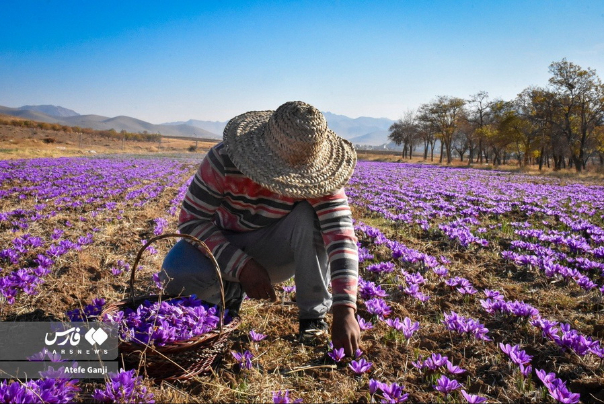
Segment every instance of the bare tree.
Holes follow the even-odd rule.
[[[423,143],[424,149],[423,157],[426,161],[428,157],[428,152],[430,152],[430,157],[431,161],[434,161],[434,151],[437,139],[437,129],[432,122],[428,109],[429,109],[429,104],[422,104],[418,109],[416,117],[416,120],[418,128],[418,139]]]
[[[597,146],[596,146],[600,164],[600,168],[604,167],[604,121],[602,126],[598,126],[596,133]]]
[[[472,136],[473,142],[477,150],[477,159],[479,163],[483,163],[484,139],[482,128],[486,125],[490,124],[492,119],[491,105],[492,103],[489,99],[488,91],[481,91],[471,96],[467,103],[469,107],[467,116],[469,121],[473,126],[474,136]],[[470,148],[470,159],[469,164],[472,164],[473,148]]]
[[[545,89],[532,86],[522,91],[515,100],[518,116],[525,121],[519,128],[524,134],[525,138],[522,141],[525,155],[524,163],[526,166],[529,152],[535,154],[539,164],[539,171],[543,168],[544,161],[552,152],[552,140],[559,132],[552,129],[551,120],[552,113],[555,113],[552,103],[554,96],[551,92]]]
[[[476,133],[474,125],[471,124],[466,117],[463,117],[459,120],[457,129],[454,134],[453,139],[453,148],[459,156],[461,161],[464,162],[464,157],[468,152],[468,165],[472,164],[474,155],[474,151],[476,148]]]
[[[512,102],[495,101],[491,104],[492,118],[492,122],[484,126],[480,129],[481,135],[484,136],[486,155],[491,155],[493,165],[500,165],[505,163],[508,150],[510,146],[516,141],[517,133],[510,124],[510,120],[514,117],[515,113]]]
[[[601,125],[604,117],[604,87],[593,69],[584,69],[562,58],[562,61],[552,63],[549,68],[552,76],[549,80],[552,91],[556,96],[554,106],[558,109],[558,113],[552,114],[551,124],[556,127],[563,134],[570,152],[570,157],[576,171],[580,172],[585,168],[587,160],[590,156],[592,151],[586,149],[595,136],[597,126]]]
[[[453,138],[459,124],[459,121],[463,115],[463,108],[466,101],[460,98],[445,96],[439,96],[436,100],[430,103],[421,105],[419,111],[421,120],[429,124],[432,128],[441,142],[441,152],[440,161],[442,164],[444,151],[446,152],[447,160],[447,164],[451,164],[452,160],[452,154]]]
[[[403,159],[407,157],[410,159],[412,158],[412,152],[414,145],[418,138],[419,134],[419,130],[417,121],[415,115],[412,111],[407,111],[403,117],[391,125],[389,129],[390,133],[388,137],[392,141],[397,145],[403,145],[402,157]]]

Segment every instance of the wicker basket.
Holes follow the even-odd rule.
[[[209,372],[212,366],[224,353],[227,347],[228,337],[240,324],[240,318],[235,316],[229,324],[223,324],[223,315],[225,307],[225,300],[220,269],[214,257],[205,243],[192,236],[184,234],[165,234],[149,240],[139,251],[132,268],[130,280],[130,298],[106,306],[101,315],[114,314],[126,308],[134,309],[146,300],[151,302],[166,301],[176,296],[164,295],[151,295],[139,297],[134,297],[134,287],[135,271],[143,253],[149,245],[158,240],[170,237],[186,238],[198,244],[213,263],[221,286],[221,305],[219,309],[219,316],[220,320],[218,329],[190,339],[178,341],[162,346],[147,345],[128,341],[120,341],[118,345],[121,359],[125,368],[135,368],[152,379],[173,381],[178,380],[186,380],[203,373]]]

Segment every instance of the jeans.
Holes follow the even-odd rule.
[[[328,258],[320,230],[319,221],[314,209],[307,201],[300,201],[290,213],[273,224],[264,228],[240,233],[224,232],[227,239],[254,259],[267,270],[272,284],[280,283],[295,276],[296,298],[300,319],[323,318],[330,308],[332,300],[329,290],[330,279]],[[164,260],[160,277],[166,285],[166,293],[173,295],[188,295],[195,294],[198,298],[213,304],[220,304],[220,288],[213,264],[197,247],[184,240],[180,240],[169,252]],[[226,302],[236,302],[245,296],[240,283],[236,282],[223,281]]]

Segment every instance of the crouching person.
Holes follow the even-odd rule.
[[[356,162],[356,154],[351,144],[331,131],[320,111],[308,104],[299,101],[285,103],[275,111],[251,111],[231,119],[225,127],[223,141],[210,149],[200,165],[184,199],[180,215],[179,231],[204,241],[211,250],[220,266],[228,309],[237,311],[244,297],[276,301],[273,284],[295,277],[296,301],[299,311],[299,334],[302,338],[314,329],[327,330],[326,313],[332,312],[331,336],[334,346],[352,355],[359,345],[360,330],[355,316],[358,272],[358,255],[350,208],[343,188],[352,175]],[[220,303],[220,289],[213,265],[195,245],[181,239],[169,252],[164,261],[162,275],[168,294],[195,294],[201,299],[216,304]]]

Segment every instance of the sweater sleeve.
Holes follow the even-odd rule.
[[[336,193],[319,198],[308,199],[310,204],[315,208],[319,219],[322,235],[326,248],[330,265],[333,300],[333,305],[344,305],[352,307],[356,310],[358,275],[358,260],[357,237],[355,236],[351,212],[344,189],[340,189]]]
[[[205,242],[218,262],[224,279],[230,281],[237,281],[242,268],[251,258],[240,249],[228,242],[221,230],[214,223],[213,218],[224,196],[225,171],[221,156],[218,151],[212,148],[201,163],[183,201],[179,218],[179,231],[184,234],[189,234]]]

